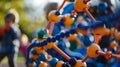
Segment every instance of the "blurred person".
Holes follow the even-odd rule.
[[[1,42],[3,38],[4,31],[2,27],[0,27],[0,44],[1,46]]]
[[[4,18],[5,22],[3,29],[4,31],[3,37],[1,41],[0,50],[0,62],[1,62],[3,58],[7,56],[8,60],[9,67],[16,67],[16,63],[15,62],[17,61],[15,61],[17,57],[19,46],[19,41],[20,31],[17,24],[16,25],[15,19],[16,19],[14,14],[12,13],[7,13]]]
[[[29,44],[29,40],[26,34],[21,34],[20,41],[20,51],[24,57],[25,59],[26,57],[26,51]]]

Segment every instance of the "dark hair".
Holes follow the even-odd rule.
[[[4,18],[5,20],[8,19],[9,19],[13,22],[15,22],[15,15],[11,13],[7,13]]]

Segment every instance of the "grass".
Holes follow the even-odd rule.
[[[20,52],[18,53],[17,62],[25,62],[25,59]],[[2,61],[1,63],[7,63],[8,61],[7,57],[5,57]]]

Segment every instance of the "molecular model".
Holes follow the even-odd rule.
[[[28,47],[27,49],[27,53],[26,66],[29,67],[89,67],[87,59],[93,58],[97,58],[98,56],[102,56],[106,59],[108,60],[112,58],[116,58],[119,59],[120,57],[120,55],[116,53],[119,48],[119,46],[117,42],[120,42],[120,33],[114,28],[108,29],[105,24],[113,20],[119,19],[117,18],[120,17],[120,14],[117,13],[107,17],[105,18],[107,19],[99,21],[94,18],[88,10],[89,9],[89,5],[87,3],[91,0],[64,0],[61,6],[56,10],[51,11],[48,16],[48,24],[43,28],[38,31],[37,36]],[[61,47],[60,49],[61,44],[69,42],[71,40],[75,40],[80,46],[84,48],[85,51],[79,50],[76,52],[70,50],[66,47]],[[61,15],[61,10],[66,2],[70,2],[74,4],[73,5],[74,9],[70,11],[72,13],[62,14]],[[79,14],[80,13],[86,13],[86,14],[90,20],[91,18],[92,23],[90,24],[83,22],[76,22],[76,20],[74,19],[78,18]],[[101,46],[102,40],[104,41],[104,38],[102,37],[108,37],[106,36],[111,36],[115,38],[114,40],[111,40],[109,44],[106,44]],[[91,36],[93,36],[93,41],[92,41],[88,38]],[[50,50],[53,49],[53,53],[49,53],[49,48]],[[114,53],[111,51],[110,50],[112,49],[116,49]],[[81,51],[86,54],[84,56],[81,52]],[[79,33],[81,37],[79,39]],[[81,39],[83,36],[84,40]],[[104,49],[107,49],[105,52]],[[56,53],[54,53],[55,50]],[[70,54],[73,53],[72,55]],[[60,58],[61,57],[62,57],[62,59]],[[119,51],[118,53],[120,53]],[[92,63],[94,63],[93,61]],[[64,10],[63,11],[64,13]],[[113,16],[115,17],[112,17]],[[56,54],[57,53],[59,54]],[[74,54],[75,53],[77,54]],[[54,55],[55,54],[57,55]],[[59,56],[60,55],[60,57]]]

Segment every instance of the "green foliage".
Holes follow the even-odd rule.
[[[24,2],[24,0],[0,0],[0,25],[1,27],[4,23],[4,15],[11,9],[16,9],[20,17],[19,25],[22,33],[23,33],[27,34],[31,42],[32,38],[33,31],[38,29],[39,28],[44,27],[42,26],[46,23],[43,22],[45,22],[45,18],[44,20],[42,16],[42,19],[40,19],[34,22],[29,21],[28,16],[26,14],[27,8]]]

